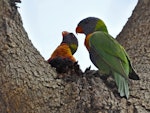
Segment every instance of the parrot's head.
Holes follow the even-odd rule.
[[[90,34],[96,31],[100,31],[107,32],[108,34],[107,28],[105,24],[101,19],[94,17],[90,17],[86,18],[82,20],[81,20],[77,26],[76,31],[76,33],[82,33],[86,35]]]
[[[64,43],[68,44],[68,45],[71,50],[71,51],[73,55],[76,51],[78,47],[78,41],[76,37],[73,33],[70,33],[66,31],[63,31],[62,33],[63,39],[61,43]]]

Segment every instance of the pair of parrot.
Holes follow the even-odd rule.
[[[102,73],[108,75],[112,75],[114,79],[121,97],[125,96],[127,99],[129,96],[129,85],[128,87],[129,82],[129,78],[135,80],[139,80],[139,78],[138,76],[133,69],[131,63],[130,59],[127,53],[123,47],[109,34],[107,28],[105,24],[101,19],[94,17],[89,17],[84,19],[79,22],[76,28],[76,33],[81,33],[85,34],[86,38],[84,43],[86,47],[89,52],[89,55],[92,62]],[[70,37],[71,38],[71,43],[68,41],[65,42],[68,46],[71,52],[69,55],[71,54],[72,57],[68,57],[72,62],[76,62],[75,61],[72,56],[76,50],[78,46],[77,39],[74,43],[74,38]],[[57,50],[59,47],[54,51],[50,59],[51,59],[56,56],[54,55]],[[71,44],[76,44],[72,47],[75,47],[73,52],[72,49],[70,45]],[[64,56],[60,54],[60,58]]]

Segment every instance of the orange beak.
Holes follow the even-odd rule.
[[[64,31],[63,30],[62,35],[63,37],[67,36],[69,33],[70,32]]]
[[[82,27],[78,26],[77,25],[76,32],[77,33],[83,33],[83,31]]]

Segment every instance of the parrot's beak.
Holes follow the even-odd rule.
[[[69,33],[70,32],[64,31],[63,30],[62,35],[63,37],[67,36]]]
[[[82,27],[78,26],[77,25],[76,32],[77,33],[83,33],[83,31]]]

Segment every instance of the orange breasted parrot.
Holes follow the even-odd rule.
[[[74,34],[72,33],[66,32],[68,31],[63,31],[62,33],[63,39],[59,46],[58,46],[52,54],[50,58],[48,59],[48,63],[49,63],[53,66],[51,67],[55,67],[57,72],[62,73],[67,71],[68,66],[73,65],[74,62],[75,64],[76,60],[73,56],[73,55],[76,51],[78,47],[78,41]]]
[[[118,92],[119,92],[121,97],[125,95],[127,99],[129,96],[129,85],[128,87],[129,78],[136,80],[140,80],[138,76],[133,69],[128,55],[124,48],[110,35],[109,34],[107,28],[105,24],[101,19],[93,17],[88,17],[79,22],[76,29],[76,33],[82,33],[86,35],[85,41],[85,45],[87,49],[89,52],[90,58],[94,65],[102,72],[107,75],[112,74],[118,88]]]

